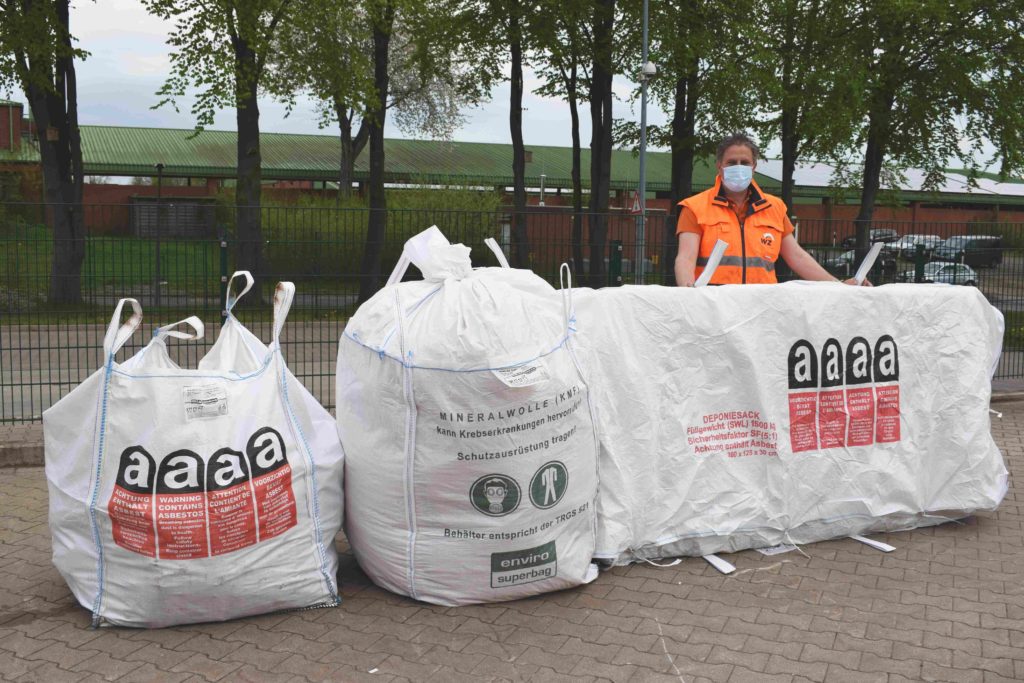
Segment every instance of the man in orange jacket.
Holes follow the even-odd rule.
[[[716,155],[717,176],[714,187],[679,202],[682,207],[677,227],[679,246],[675,267],[676,282],[681,286],[692,286],[703,270],[717,241],[723,239],[728,245],[710,284],[759,283],[776,283],[775,263],[779,255],[801,279],[820,281],[838,281],[801,247],[793,235],[794,229],[783,200],[763,192],[752,178],[759,154],[756,144],[744,134],[733,134],[719,144]],[[845,283],[857,284],[852,278]]]

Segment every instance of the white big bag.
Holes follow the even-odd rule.
[[[683,555],[701,555],[932,525],[998,506],[1007,491],[1007,470],[990,430],[989,397],[1003,335],[1003,317],[976,288],[947,285],[889,285],[867,289],[828,283],[795,282],[781,285],[750,285],[704,288],[628,287],[577,291],[578,354],[591,376],[592,397],[601,415],[601,489],[596,557],[618,564]]]
[[[360,565],[378,586],[428,602],[449,605],[509,600],[577,585],[594,579],[594,504],[597,487],[597,446],[588,388],[573,355],[568,295],[560,306],[551,286],[529,271],[500,268],[471,269],[468,246],[450,245],[435,227],[407,241],[403,257],[387,285],[352,316],[338,345],[337,414],[346,455],[346,533]],[[424,280],[399,283],[410,260],[423,272]]]
[[[294,284],[280,282],[274,296],[273,342],[266,347],[230,313],[237,299],[230,290],[236,277],[246,278],[244,293],[253,285],[250,273],[237,272],[228,283],[227,318],[217,341],[195,369],[181,369],[169,358],[165,338],[200,339],[204,325],[196,316],[155,330],[152,341],[129,359],[119,364],[114,357],[141,324],[143,311],[135,299],[120,300],[104,340],[104,366],[43,414],[53,560],[79,602],[93,613],[93,622],[146,627],[221,620],[285,609],[331,606],[338,604],[336,536],[341,524],[343,455],[333,419],[287,369],[278,340],[294,295]],[[126,302],[134,312],[124,325],[119,322]],[[192,334],[172,329],[183,324],[192,328]]]

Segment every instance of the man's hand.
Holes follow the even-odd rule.
[[[859,284],[860,286],[871,287],[874,285],[866,278],[860,283],[857,282],[855,278],[850,278],[842,282],[843,284],[856,286]]]

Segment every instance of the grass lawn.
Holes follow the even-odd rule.
[[[129,237],[88,237],[82,273],[84,295],[95,292],[129,293],[141,287],[150,288],[160,281],[163,292],[201,296],[215,296],[220,292],[222,271],[231,274],[233,265],[230,253],[223,254],[218,240],[158,240]],[[268,280],[288,279],[299,283],[302,293],[320,293],[346,294],[358,291],[358,279],[338,272],[338,252],[351,250],[351,246],[310,240],[268,241],[264,254],[268,267]],[[15,292],[41,303],[47,292],[51,268],[53,246],[49,231],[43,226],[20,226],[0,230],[0,291]]]

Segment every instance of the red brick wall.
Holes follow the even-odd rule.
[[[9,150],[13,149],[15,150],[20,149],[21,144],[22,122],[23,107],[19,105],[6,105],[0,107],[0,149]]]

